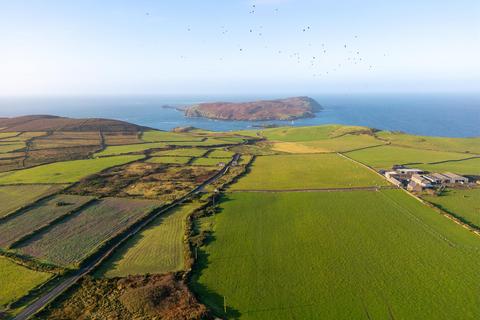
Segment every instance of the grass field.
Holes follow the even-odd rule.
[[[0,203],[2,204],[0,207],[0,218],[5,216],[14,211],[42,197],[52,193],[60,189],[63,186],[55,185],[36,185],[22,186],[0,186]]]
[[[476,319],[480,312],[478,278],[480,239],[468,231],[415,200],[400,190],[388,190],[377,192],[366,191],[319,193],[241,193],[229,194],[222,204],[223,211],[209,219],[214,231],[212,240],[201,253],[193,281],[193,287],[198,296],[220,316],[224,317],[223,306],[224,298],[228,307],[227,318],[258,319]]]
[[[467,154],[417,149],[391,146],[382,146],[378,147],[355,151],[347,153],[348,156],[358,161],[377,169],[390,169],[393,165],[408,164],[414,165],[440,161],[464,159],[470,156]]]
[[[58,224],[46,232],[38,234],[30,240],[18,247],[22,253],[63,266],[74,266],[94,251],[105,241],[114,236],[146,215],[152,210],[160,205],[157,201],[142,200],[118,198],[105,198],[96,205],[90,206],[69,219]]]
[[[83,160],[78,160],[53,163],[16,171],[8,172],[0,174],[0,184],[24,184],[47,183],[70,183],[78,181],[87,176],[98,172],[110,167],[116,166],[144,158],[142,155],[131,155],[129,156],[121,156],[102,158]]]
[[[270,140],[275,141],[293,142],[304,141],[311,141],[334,138],[347,134],[368,131],[370,130],[366,127],[354,126],[333,125],[328,125],[305,127],[282,127],[262,130],[261,134]]]
[[[442,151],[459,152],[480,154],[480,137],[472,138],[458,138],[438,137],[418,136],[401,133],[395,133],[387,131],[383,131],[376,134],[379,138],[387,140],[395,145],[411,147],[422,149],[426,149]]]
[[[376,186],[389,185],[386,181],[373,172],[347,159],[341,157],[335,154],[313,154],[311,155],[290,155],[260,156],[255,159],[252,166],[251,173],[240,179],[237,183],[232,186],[232,190],[274,190],[332,188]]]
[[[192,164],[192,165],[207,166],[217,166],[220,162],[226,163],[230,162],[233,159],[231,158],[197,158],[196,160],[195,158]]]
[[[191,148],[184,148],[182,149],[175,149],[163,151],[159,151],[152,154],[152,155],[157,156],[169,156],[190,157],[202,157],[208,150],[209,149]]]
[[[141,274],[159,274],[178,271],[184,269],[184,261],[185,251],[184,237],[186,225],[186,217],[200,205],[197,203],[191,203],[175,209],[164,215],[156,219],[151,226],[135,236],[130,240],[118,251],[114,255],[110,260],[105,263],[99,272],[99,276],[114,277],[120,277],[132,274],[136,275]]]
[[[473,175],[480,175],[480,158],[476,158],[474,159],[465,160],[459,161],[452,161],[435,164],[423,164],[418,166],[419,168],[430,171],[439,172],[453,172],[458,174]]]
[[[33,232],[55,220],[76,209],[92,199],[91,197],[85,197],[69,195],[57,195],[52,198],[42,201],[33,207],[23,211],[19,214],[5,221],[0,223],[0,247],[7,247],[20,238]]]
[[[161,157],[153,157],[147,160],[147,162],[151,163],[166,164],[187,164],[190,160],[192,158],[186,157],[167,156],[163,156]]]
[[[213,146],[220,145],[237,144],[234,142],[228,141],[215,138],[208,138],[204,141],[188,142],[184,141],[168,143],[168,145],[181,146]]]
[[[384,143],[370,135],[353,135],[347,134],[337,138],[316,140],[317,141],[293,142],[278,142],[274,143],[273,148],[274,150],[291,153],[316,153],[339,152],[345,152],[358,149],[381,145]]]
[[[0,153],[6,153],[18,150],[25,148],[25,144],[23,143],[14,143],[16,142],[8,143],[1,143],[0,141]]]
[[[0,256],[0,313],[8,304],[17,300],[28,293],[32,289],[45,282],[52,277],[52,274],[34,271],[18,265],[5,258]]]
[[[203,138],[190,135],[178,133],[162,131],[145,131],[142,135],[142,140],[146,142],[150,142],[177,141],[199,141]]]
[[[220,149],[216,149],[214,150],[208,154],[208,157],[211,158],[232,158],[235,153],[231,151]]]
[[[166,143],[158,142],[156,143],[146,143],[134,144],[114,146],[109,146],[104,150],[95,154],[95,157],[99,157],[119,155],[123,154],[143,152],[150,149],[155,149],[162,148],[166,147]]]
[[[480,227],[480,188],[475,189],[461,190],[448,189],[442,196],[429,196],[427,195],[423,196],[424,199],[438,206],[446,211],[454,214],[463,218],[467,221]]]
[[[0,132],[0,140],[1,140],[8,138],[15,137],[20,133],[18,132]]]

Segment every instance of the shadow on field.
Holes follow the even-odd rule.
[[[191,272],[190,286],[189,286],[202,303],[206,304],[215,315],[227,319],[239,319],[242,313],[228,305],[228,296],[226,303],[226,313],[225,310],[225,297],[199,282],[198,280],[202,275],[204,270],[208,268],[210,264],[209,257],[210,255],[203,249],[217,240],[214,233],[210,233],[204,242],[204,245],[198,250],[196,259]],[[226,196],[222,196],[219,202],[220,205],[231,200]],[[220,206],[215,215],[223,214],[223,208]]]

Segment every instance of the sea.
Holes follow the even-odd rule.
[[[40,97],[0,97],[0,117],[7,117],[37,114],[45,114],[80,118],[89,117],[98,117],[122,120],[158,129],[167,130],[177,127],[191,126],[216,131],[229,131],[254,128],[267,125],[309,126],[327,124],[361,125],[384,130],[399,131],[419,135],[454,137],[480,137],[480,93],[469,94],[309,94],[325,108],[313,118],[290,121],[224,121],[184,117],[182,112],[168,107],[180,107],[203,102],[229,101],[233,102],[250,101],[265,99],[284,98],[277,95],[205,96],[197,95],[181,96],[153,95]]]

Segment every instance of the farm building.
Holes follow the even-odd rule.
[[[420,169],[410,168],[397,168],[395,171],[399,174],[408,176],[419,175],[425,173],[424,171]]]
[[[415,184],[419,185],[424,188],[430,188],[433,186],[431,182],[424,177],[423,175],[416,174],[412,175],[412,176],[410,181],[415,183]]]

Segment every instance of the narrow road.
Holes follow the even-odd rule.
[[[235,154],[232,159],[223,169],[200,185],[196,187],[185,196],[175,201],[166,207],[161,208],[147,219],[121,237],[118,242],[114,243],[110,248],[87,264],[67,277],[56,286],[49,291],[40,296],[39,298],[20,312],[14,319],[17,320],[27,320],[38,312],[76,283],[81,278],[93,270],[113,254],[112,253],[131,237],[136,234],[158,217],[168,211],[177,206],[182,204],[196,194],[202,191],[204,187],[219,179],[221,177],[227,173],[233,162],[238,162],[240,156],[239,154]]]

